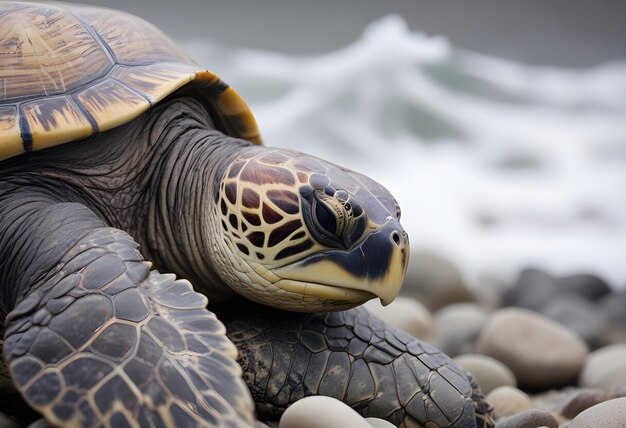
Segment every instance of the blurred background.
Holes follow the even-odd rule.
[[[86,2],[126,10],[152,21],[185,49],[197,62],[217,72],[243,95],[256,115],[266,144],[300,149],[365,173],[387,186],[401,203],[403,223],[409,232],[414,254],[431,264],[443,261],[458,270],[470,289],[511,282],[523,267],[537,267],[558,276],[584,272],[598,275],[615,288],[626,288],[626,25],[626,3],[615,0],[587,1],[556,0],[432,2],[420,0],[361,0],[292,2],[285,0],[211,2],[196,0],[182,2],[109,0]],[[419,262],[414,256],[409,276]]]
[[[86,0],[79,3],[106,6],[128,11],[143,17],[156,25],[178,42],[200,39],[230,47],[273,51],[300,56],[328,53],[346,46],[358,40],[369,23],[390,14],[396,14],[403,17],[411,31],[444,36],[456,47],[534,64],[573,67],[589,67],[608,61],[623,59],[626,55],[624,17],[626,13],[626,4],[618,0],[599,0],[592,2],[577,0],[523,0],[502,2],[495,0],[440,1],[414,0],[344,0],[340,1],[236,0],[223,1],[189,0],[174,2],[161,0]]]

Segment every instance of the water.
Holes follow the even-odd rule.
[[[626,85],[626,61],[577,70],[530,66],[457,49],[444,39],[410,32],[401,17],[390,16],[370,24],[360,39],[341,50],[320,56],[299,57],[260,51],[242,50],[234,51],[192,40],[182,45],[200,64],[208,65],[241,93],[255,112],[266,144],[299,149],[365,173],[388,187],[401,203],[403,224],[409,232],[412,246],[441,253],[455,262],[475,286],[485,277],[511,278],[519,268],[531,265],[559,274],[585,271],[599,274],[616,287],[626,287]]]

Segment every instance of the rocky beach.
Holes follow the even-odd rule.
[[[626,293],[612,290],[600,277],[583,273],[561,277],[531,268],[521,271],[514,283],[482,288],[480,294],[473,293],[462,280],[461,276],[451,263],[431,253],[431,268],[410,269],[402,297],[385,308],[373,301],[367,304],[369,310],[387,321],[425,341],[432,343],[453,358],[455,362],[474,376],[493,408],[497,428],[556,427],[622,427],[626,425],[626,320],[624,316]]]

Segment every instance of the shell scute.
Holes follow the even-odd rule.
[[[102,39],[110,49],[115,57],[117,63],[128,65],[137,65],[150,64],[156,62],[169,62],[192,63],[189,57],[182,51],[163,33],[147,21],[126,13],[112,10],[83,7],[79,9],[79,14]]]
[[[115,80],[108,78],[99,83],[91,86],[76,95],[84,109],[93,117],[97,125],[99,131],[104,131],[120,125],[135,117],[141,112],[149,108],[150,104],[148,100],[134,92]]]
[[[112,72],[111,77],[122,83],[127,87],[142,95],[152,103],[160,99],[163,93],[170,93],[190,82],[193,78],[196,67],[173,63],[169,64],[150,65],[131,67],[127,67],[121,66]]]
[[[56,96],[35,100],[21,105],[21,113],[24,117],[28,125],[28,129],[32,138],[32,150],[42,149],[54,145],[59,139],[69,141],[88,135],[92,132],[92,125],[83,113],[69,97],[65,96]]]
[[[21,140],[21,133],[17,119],[17,107],[12,105],[8,105],[4,106],[0,106],[0,159],[7,158],[19,154],[23,151],[23,146]]]
[[[246,139],[257,144],[261,142],[254,117],[241,97],[215,74],[199,67],[163,33],[146,21],[124,12],[88,6],[68,5],[48,5],[32,3],[1,3],[0,9],[0,161],[32,150],[38,150],[87,137],[96,132],[102,132],[130,121],[164,98],[183,87],[204,99],[217,129],[231,136]]]
[[[63,94],[85,85],[95,77],[103,76],[112,68],[113,62],[88,30],[73,16],[55,7],[28,7],[7,13],[0,17],[0,78],[5,83],[0,99],[9,100],[44,95],[48,96]]]

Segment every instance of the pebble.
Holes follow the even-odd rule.
[[[626,310],[623,309],[626,308],[626,290],[622,290],[612,293],[602,298],[599,303],[600,310],[604,313],[606,317],[609,321],[622,326],[622,327],[626,328]]]
[[[476,348],[477,352],[490,356],[502,362],[512,370],[521,386],[536,388],[546,388],[560,386],[574,381],[582,368],[588,353],[588,349],[584,342],[569,329],[545,317],[524,309],[509,308],[499,310],[491,316],[481,331]]]
[[[365,420],[371,427],[376,428],[395,428],[395,425],[385,420],[377,418],[365,418]]]
[[[380,302],[374,299],[365,303],[364,307],[369,311],[386,322],[409,333],[420,340],[429,342],[432,341],[434,329],[433,315],[422,304],[413,299],[405,297],[397,297],[392,303],[386,306],[382,306]]]
[[[605,281],[595,275],[587,274],[577,274],[559,278],[556,285],[564,292],[571,293],[587,299],[591,301],[596,301],[606,295],[611,294],[611,288]]]
[[[486,310],[490,312],[498,308],[502,305],[502,295],[504,291],[509,286],[508,282],[500,278],[496,275],[484,274],[477,274],[475,279],[477,286],[470,287],[473,297],[473,301]]]
[[[548,302],[555,300],[558,294],[555,279],[547,273],[537,269],[523,269],[520,273],[513,287],[504,292],[502,298],[502,302],[504,306],[513,306],[520,307],[540,312]]]
[[[292,404],[283,414],[279,423],[279,428],[318,428],[341,427],[368,428],[372,427],[365,419],[350,407],[339,400],[330,397],[322,396],[310,396],[299,400]]]
[[[529,396],[524,392],[512,386],[501,386],[488,393],[486,397],[487,401],[491,403],[494,409],[494,417],[498,419],[511,416],[531,409],[533,408],[533,404]]]
[[[588,428],[592,427],[613,428],[626,428],[626,398],[616,398],[596,405],[582,412],[572,420],[569,426],[571,428]]]
[[[406,277],[401,294],[418,300],[433,312],[443,307],[453,303],[473,301],[473,296],[467,287],[459,271],[451,262],[440,256],[427,251],[412,250],[407,269]]]
[[[572,330],[585,341],[590,348],[595,348],[602,345],[601,340],[606,322],[602,312],[598,310],[596,303],[577,295],[572,295],[565,294],[547,304],[542,310],[542,314],[551,319]]]
[[[568,419],[572,419],[585,410],[600,403],[615,397],[607,391],[596,389],[590,390],[582,390],[572,398],[569,401],[563,408],[560,413],[563,416]]]
[[[582,389],[575,387],[567,387],[559,389],[553,389],[537,393],[530,396],[534,407],[543,409],[555,413],[559,413],[569,401],[579,393]]]
[[[473,303],[458,303],[443,308],[436,313],[434,319],[435,324],[434,331],[434,345],[449,356],[454,357],[461,354],[474,352],[474,344],[483,326],[489,317],[486,311],[479,306]]]
[[[605,296],[598,302],[598,312],[602,314],[605,319],[605,324],[604,329],[598,339],[602,345],[607,345],[619,343],[626,343],[626,309],[626,290],[621,290]]]
[[[506,386],[516,386],[517,382],[513,373],[509,368],[499,361],[486,355],[472,354],[465,354],[454,358],[454,361],[473,376],[484,394],[487,394],[497,387]]]
[[[529,268],[521,271],[514,285],[503,294],[503,305],[521,307],[539,312],[543,312],[544,307],[551,302],[557,301],[564,295],[576,296],[590,302],[596,301],[611,293],[611,289],[607,283],[598,277],[590,274],[580,274],[561,277],[555,277],[541,270]]]
[[[591,353],[587,358],[579,379],[579,386],[584,387],[608,389],[615,388],[626,385],[626,344],[616,344],[601,348]]]
[[[626,327],[609,322],[604,324],[605,325],[602,331],[597,339],[598,344],[602,346],[606,346],[614,344],[626,343]]]
[[[544,426],[551,428],[558,428],[558,423],[552,414],[544,410],[538,409],[531,409],[506,418],[501,419],[496,422],[495,428],[534,428]]]

